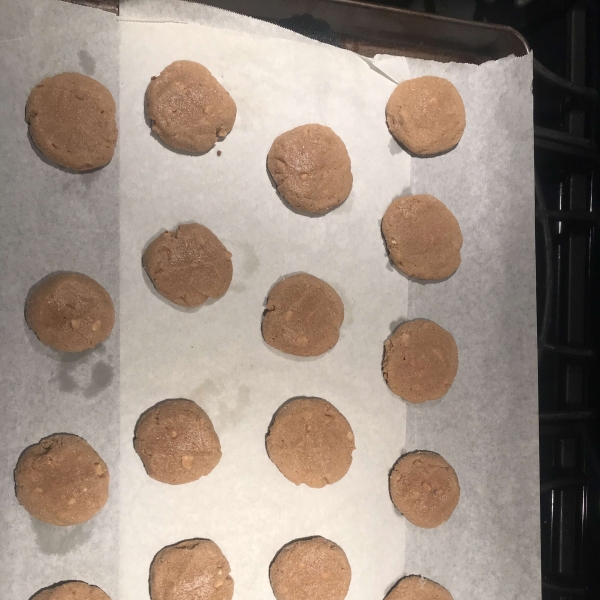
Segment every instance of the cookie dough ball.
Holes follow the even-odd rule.
[[[186,307],[199,307],[210,298],[218,298],[228,290],[233,275],[232,255],[210,229],[197,223],[182,224],[173,231],[166,231],[150,243],[143,255],[142,263],[155,288],[163,297],[176,304]]]
[[[334,347],[339,338],[339,330],[344,318],[344,307],[342,301],[336,291],[324,281],[306,273],[301,273],[286,277],[273,286],[268,297],[266,311],[262,323],[262,334],[266,343],[283,352],[298,356],[319,356]]]
[[[404,455],[395,464],[389,478],[389,484],[391,499],[396,508],[414,525],[424,528],[434,528],[447,521],[452,514],[458,503],[460,495],[460,487],[456,473],[443,457],[436,453],[427,451],[419,451]]]
[[[97,586],[90,585],[81,581],[68,581],[38,591],[30,600],[110,600],[109,596]]]
[[[229,134],[233,127],[237,110],[235,102],[223,87],[203,65],[192,61],[181,60],[174,62],[165,68],[158,77],[153,77],[146,91],[146,114],[151,123],[152,131],[169,147],[192,153],[205,153],[213,147],[219,138],[223,138]]]
[[[87,521],[96,515],[104,506],[108,498],[110,477],[107,466],[94,449],[83,439],[75,435],[62,433],[52,435],[29,447],[21,454],[14,473],[17,497],[22,506],[34,517],[48,524],[62,526],[76,525]]]
[[[316,123],[297,127],[278,136],[272,144],[267,160],[267,166],[280,194],[293,208],[310,213],[325,213],[337,207],[347,199],[352,188],[353,179],[350,159],[344,142],[328,127]]]
[[[316,537],[292,542],[285,546],[277,555],[270,567],[270,580],[273,592],[277,600],[343,600],[347,595],[351,580],[351,569],[344,551],[335,543],[322,537]]]
[[[31,138],[42,154],[52,162],[77,172],[87,171],[104,166],[110,162],[113,156],[118,134],[115,118],[116,106],[112,95],[109,90],[96,80],[78,73],[63,73],[44,79],[33,88],[26,103],[26,120]]]
[[[454,600],[446,588],[430,580],[418,575],[411,575],[401,579],[386,596],[384,600]]]
[[[234,583],[230,573],[230,565],[218,546],[213,541],[205,539],[191,539],[163,548],[155,557],[150,568],[150,596],[152,600],[231,600],[234,588]]]
[[[287,402],[276,412],[266,439],[266,446],[269,457],[285,477],[297,485],[304,483],[310,487],[320,488],[338,481],[349,471],[352,460],[352,453],[355,448],[353,431],[345,417],[328,401],[318,398],[299,398]]]
[[[382,222],[382,230],[390,259],[407,276],[422,280],[434,281],[447,278],[457,270],[461,261],[460,253],[463,243],[462,233],[457,220],[450,210],[441,201],[430,195],[419,195],[398,197],[390,205],[384,215]]]
[[[142,414],[135,428],[134,447],[140,457],[149,476],[156,480],[173,485],[188,483],[196,480],[212,471],[221,459],[220,441],[206,412],[194,402],[186,399],[174,399],[160,402]]]
[[[386,107],[386,118],[390,132],[409,152],[421,156],[428,156],[443,153],[453,149],[459,142],[466,126],[465,108],[461,97],[455,86],[448,80],[433,76],[423,76],[400,83],[391,94]]]
[[[438,399],[447,393],[453,382],[458,369],[458,351],[453,336],[447,331],[432,321],[419,319],[402,323],[385,342],[382,367],[383,375],[390,390],[395,394],[412,403],[418,403]]]
[[[115,313],[113,303],[107,291],[93,279],[81,273],[67,272],[53,274],[42,280],[33,290],[26,301],[25,312],[26,322],[41,342],[57,350],[65,352],[79,352],[93,348],[107,339],[112,331],[115,321]]]

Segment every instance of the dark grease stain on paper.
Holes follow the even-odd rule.
[[[89,76],[93,75],[95,73],[96,63],[95,59],[85,50],[83,49],[78,52],[78,56],[80,64],[84,72]]]
[[[37,546],[42,553],[48,555],[65,555],[74,550],[83,544],[91,537],[93,526],[89,521],[78,525],[67,527],[59,527],[47,524],[31,517],[31,523],[36,539]]]

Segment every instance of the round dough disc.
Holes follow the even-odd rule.
[[[447,521],[450,517],[458,503],[460,495],[460,487],[456,473],[443,457],[436,453],[427,451],[419,451],[404,455],[395,464],[389,478],[389,486],[391,498],[394,505],[410,522],[419,527],[426,528],[434,528]]]
[[[31,138],[42,154],[52,162],[77,172],[87,171],[104,166],[110,162],[113,156],[118,134],[115,117],[116,105],[112,95],[108,89],[93,78],[77,73],[63,73],[44,79],[33,88],[26,103],[26,120]]]
[[[267,166],[281,196],[295,209],[310,213],[325,213],[337,207],[347,199],[352,188],[353,178],[351,171],[351,161],[344,143],[335,132],[328,127],[317,124],[309,124],[295,128],[280,135],[274,140],[267,158]]]
[[[385,342],[382,366],[383,375],[390,390],[395,394],[412,403],[418,403],[438,399],[447,393],[453,382],[458,369],[458,350],[453,337],[450,333],[432,321],[420,319],[402,323]]]
[[[57,350],[65,352],[79,352],[93,348],[107,339],[112,331],[115,321],[115,313],[113,303],[107,291],[93,279],[81,273],[68,272],[52,274],[41,281],[33,290],[26,301],[25,316],[27,323],[41,342]]]
[[[142,263],[156,290],[169,301],[184,307],[199,307],[210,297],[217,298],[225,294],[231,282],[233,273],[232,255],[210,229],[197,223],[182,224],[172,231],[165,231],[149,244],[143,255]]]
[[[319,356],[334,347],[339,338],[339,330],[344,318],[344,307],[341,299],[335,290],[324,281],[306,273],[301,273],[285,277],[273,286],[268,297],[266,310],[262,323],[262,334],[266,343],[283,352],[298,356]]]
[[[285,477],[297,485],[304,483],[310,487],[320,488],[338,481],[349,471],[352,460],[352,453],[355,448],[353,431],[345,417],[328,401],[318,398],[298,398],[285,403],[276,413],[266,438],[266,446],[269,457]]]
[[[351,569],[344,551],[335,543],[322,537],[316,537],[292,542],[285,546],[277,555],[270,567],[270,580],[273,592],[277,600],[343,600],[347,595],[351,580]]]
[[[452,149],[459,143],[465,129],[466,121],[464,104],[456,87],[448,80],[433,76],[423,76],[400,83],[391,94],[386,107],[386,118],[390,133],[410,152],[419,156],[430,156],[446,152]]]
[[[93,448],[83,439],[75,435],[62,433],[52,435],[27,448],[20,456],[14,472],[17,498],[23,507],[34,517],[50,525],[69,526],[86,522],[102,509],[108,499],[110,475],[107,466]]]
[[[237,111],[235,101],[204,65],[188,60],[180,60],[172,63],[163,70],[158,77],[153,77],[146,91],[146,114],[151,123],[152,131],[169,147],[192,153],[205,153],[213,147],[219,138],[223,138],[229,134],[233,127]]]
[[[206,412],[194,402],[186,399],[173,399],[160,402],[142,414],[135,427],[134,448],[140,457],[149,476],[156,480],[173,485],[188,483],[196,480],[212,471],[221,459],[220,441]]]
[[[386,596],[384,600],[453,600],[452,596],[446,588],[430,580],[418,575],[411,575],[403,578],[394,586]]]
[[[30,600],[110,600],[109,596],[100,588],[81,581],[70,581],[58,584],[38,591]]]
[[[460,264],[463,241],[462,233],[457,220],[450,210],[440,201],[430,194],[397,197],[387,209],[382,220],[382,230],[391,261],[407,276],[422,280],[434,281],[447,278],[455,272]]]
[[[213,541],[205,539],[190,539],[164,548],[155,556],[150,569],[150,600],[231,600],[234,588],[234,582],[230,574],[230,565],[218,546]]]

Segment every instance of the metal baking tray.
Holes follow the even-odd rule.
[[[485,23],[471,22],[353,0],[204,0],[203,3],[267,21],[280,23],[301,15],[308,15],[327,24],[341,47],[372,57],[377,54],[391,54],[447,62],[452,61],[478,64],[510,55],[523,56],[529,51],[527,43],[519,33],[510,27]],[[118,14],[119,4],[128,0],[65,0],[71,2],[103,9]]]

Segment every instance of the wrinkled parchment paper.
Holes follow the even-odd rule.
[[[193,23],[213,27],[279,39],[285,39],[315,44],[320,43],[292,31],[279,26],[220,8],[196,2],[181,0],[120,0],[119,20],[166,23]]]

